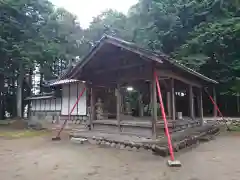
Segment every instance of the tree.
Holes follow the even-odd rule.
[[[219,81],[218,94],[238,95],[240,90],[239,86],[240,63],[239,59],[240,55],[237,48],[239,44],[240,34],[240,4],[238,0],[225,1],[223,0],[141,0],[135,5],[131,7],[127,15],[113,10],[107,10],[94,18],[88,29],[82,29],[77,21],[76,16],[61,8],[55,8],[48,0],[37,0],[33,1],[25,0],[0,0],[0,54],[2,63],[0,67],[0,119],[4,118],[6,110],[15,116],[17,107],[9,107],[7,101],[11,100],[12,102],[18,100],[18,115],[21,116],[22,109],[20,105],[26,106],[22,99],[31,94],[32,85],[28,80],[37,76],[31,74],[40,74],[40,81],[56,78],[60,76],[63,69],[67,67],[69,60],[83,58],[104,33],[131,41],[145,48],[166,53],[192,68],[210,77]],[[44,90],[40,87],[40,92]]]
[[[88,43],[88,47],[86,49],[92,48],[90,47],[104,35],[102,34],[106,34],[114,36],[125,39],[127,39],[131,38],[131,33],[132,32],[127,29],[127,17],[122,13],[112,10],[108,10],[95,17],[93,20],[90,24],[89,28],[84,31],[84,40],[87,45]]]
[[[0,1],[0,26],[0,54],[3,60],[0,73],[0,87],[1,91],[0,100],[0,109],[6,109],[4,106],[6,99],[5,97],[9,94],[13,97],[17,96],[17,114],[21,117],[25,105],[22,95],[30,94],[22,92],[30,92],[26,89],[33,88],[22,84],[28,84],[25,79],[32,74],[33,71],[40,71],[40,73],[44,79],[58,77],[60,73],[59,69],[66,65],[69,59],[77,56],[81,56],[81,47],[82,31],[79,25],[76,21],[76,17],[63,9],[54,9],[53,5],[47,0],[28,1],[28,0],[8,0],[4,1]],[[10,83],[7,87],[13,86],[5,92],[6,88],[4,88],[6,82]],[[0,118],[4,118],[5,110],[2,110],[3,114],[0,114]]]

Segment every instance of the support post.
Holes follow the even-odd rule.
[[[139,117],[143,117],[143,106],[142,99],[142,95],[139,91],[138,96],[138,105],[139,111],[138,109],[139,113]]]
[[[171,92],[167,92],[167,105],[168,117],[171,117],[172,116],[171,109]]]
[[[216,104],[217,104],[217,102],[216,91],[214,87],[213,88],[213,99]],[[213,105],[213,114],[214,118],[216,118],[218,114],[217,113],[217,107],[216,109],[215,105]]]
[[[171,96],[172,104],[171,102],[172,108],[171,106],[172,110],[172,115],[171,113],[172,117],[172,120],[176,120],[176,114],[175,99],[175,93],[174,84],[174,80],[172,77],[171,82]]]
[[[190,112],[190,116],[193,120],[195,118],[194,107],[194,100],[193,89],[192,85],[189,85],[189,102]]]
[[[121,128],[120,124],[121,118],[120,120],[121,106],[121,97],[120,90],[120,86],[118,83],[116,90],[116,100],[117,106],[116,104],[117,111],[116,109],[117,114],[116,118],[117,116],[118,128],[119,132],[121,132]]]
[[[152,110],[152,136],[155,140],[157,137],[156,129],[157,115],[157,99],[156,88],[156,84],[154,75],[153,74],[151,85],[151,94]]]
[[[91,87],[90,89],[91,93],[90,91],[91,95],[90,102],[90,122],[89,123],[91,124],[89,124],[91,128],[92,131],[93,128],[93,122],[96,116],[95,111],[95,102],[96,104],[95,99],[96,101],[95,93],[93,87]]]
[[[199,91],[198,104],[199,104],[198,109],[199,107],[199,112],[200,122],[202,126],[203,124],[203,119],[204,121],[203,112],[203,99],[202,90],[200,87]]]

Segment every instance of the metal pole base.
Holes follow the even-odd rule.
[[[169,167],[181,167],[181,162],[177,160],[171,161],[173,160],[168,160],[168,162],[167,162]]]

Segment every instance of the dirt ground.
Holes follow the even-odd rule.
[[[107,148],[102,148],[97,146],[86,144],[82,145],[78,144],[74,144],[69,141],[65,140],[58,142],[52,142],[49,137],[37,137],[21,139],[13,139],[9,140],[0,138],[0,179],[7,180],[71,180],[123,180],[210,180],[214,179],[221,180],[237,180],[240,176],[240,136],[221,136],[215,140],[202,144],[197,147],[177,155],[177,159],[180,160],[183,166],[180,168],[170,168],[166,166],[166,160],[168,159],[153,155],[149,152],[136,152]]]

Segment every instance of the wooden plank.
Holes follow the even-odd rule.
[[[121,44],[108,39],[108,40],[105,41],[108,42],[122,48],[123,49],[133,52],[137,54],[139,54],[140,57],[145,60],[149,60],[150,59],[159,63],[163,63],[163,61],[159,58],[153,55],[147,54],[144,53],[140,51],[135,48],[130,48],[132,47],[125,46]]]
[[[149,66],[145,65],[135,69],[130,70],[128,69],[123,70],[110,73],[103,73],[93,76],[94,75],[89,76],[89,77],[94,85],[98,84],[99,85],[104,85],[108,86],[111,85],[111,84],[116,86],[117,83],[122,83],[134,81],[139,80],[147,80],[151,81],[152,77],[151,72],[151,70]]]
[[[172,115],[171,113],[172,117],[172,120],[176,120],[176,115],[175,100],[175,93],[174,84],[174,80],[172,77],[171,82],[171,97],[172,103],[171,101],[172,109],[172,113],[171,111]]]
[[[125,70],[127,69],[139,67],[143,66],[146,64],[138,63],[136,64],[128,65],[117,67],[112,68],[108,68],[101,70],[97,70],[93,72],[93,76],[94,75],[105,73],[116,71],[118,71],[122,69],[126,69]]]
[[[189,104],[190,112],[190,116],[193,120],[195,118],[194,107],[194,98],[193,89],[192,85],[189,85]]]
[[[76,68],[74,68],[74,71],[70,73],[70,75],[69,79],[74,78],[78,75],[76,74],[80,74],[78,73],[81,72],[82,68],[81,67],[85,66],[95,55],[98,51],[103,45],[104,43],[101,42],[101,43],[94,47],[94,48],[86,57],[83,61],[76,65]]]

